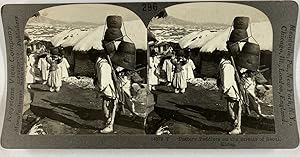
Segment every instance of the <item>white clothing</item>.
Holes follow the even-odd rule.
[[[46,58],[40,58],[38,64],[38,68],[41,72],[42,78],[42,80],[47,81],[49,76],[49,71],[50,65],[47,61]]]
[[[168,82],[172,82],[174,75],[174,70],[175,66],[172,64],[170,59],[168,59],[164,60],[164,61],[162,69],[163,70],[165,71],[167,79]]]
[[[172,53],[173,52],[173,48],[170,46],[166,51],[166,55],[168,53]]]
[[[159,68],[158,66],[160,61],[158,57],[156,56],[152,57],[150,57],[149,60],[149,85],[158,85],[159,83]]]
[[[255,81],[250,77],[244,77],[241,79],[241,83],[245,86],[244,87],[251,95],[256,97],[255,91],[256,85]]]
[[[186,76],[183,70],[180,72],[174,73],[174,78],[172,82],[174,88],[184,89],[187,88],[187,83]]]
[[[255,78],[254,78],[250,76],[248,75],[250,74],[244,74],[241,79],[241,83],[250,95],[251,95],[255,98],[257,98],[255,92],[257,83],[256,85],[256,83]],[[242,73],[246,71],[248,70],[244,68],[243,68],[239,71]]]
[[[100,92],[104,94],[107,97],[111,99],[115,99],[116,97],[116,93],[115,88],[112,77],[112,68],[106,59],[101,58],[99,57],[97,61],[95,66],[97,74],[97,86]]]
[[[57,69],[57,70],[50,71],[49,74],[48,85],[51,87],[55,87],[57,88],[62,86],[61,70],[59,66]]]
[[[230,60],[228,60],[222,59],[219,65],[220,75],[221,83],[221,87],[220,87],[225,95],[233,99],[238,100],[240,99],[239,92],[239,91],[236,80],[235,79],[235,70]]]
[[[127,95],[131,98],[132,97],[130,89],[131,89],[131,82],[130,77],[126,76],[123,76],[119,77],[121,81],[120,86]]]
[[[195,78],[194,73],[194,71],[196,68],[193,61],[190,59],[189,58],[187,62],[183,67],[183,69],[187,79],[193,79]]]
[[[61,69],[61,71],[62,79],[67,78],[69,77],[68,70],[69,67],[70,69],[70,66],[66,58],[63,58],[61,64],[60,62],[59,66]]]
[[[35,61],[34,54],[30,54],[29,56],[26,56],[27,61],[26,74],[26,83],[30,84],[31,83],[35,83],[35,70],[34,65]]]

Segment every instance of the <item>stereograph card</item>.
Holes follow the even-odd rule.
[[[1,9],[5,40],[7,76],[7,90],[5,118],[2,132],[1,143],[4,148],[127,148],[220,148],[224,149],[239,148],[296,148],[299,143],[294,100],[294,49],[298,11],[298,4],[293,1],[238,1],[194,2],[156,2],[57,4],[5,4]]]

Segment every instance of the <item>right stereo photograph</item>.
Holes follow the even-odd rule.
[[[155,109],[149,113],[145,122],[145,133],[150,134],[215,134],[245,135],[250,134],[275,134],[275,128],[273,107],[272,72],[272,62],[273,32],[271,23],[266,15],[258,9],[245,5],[229,3],[188,3],[175,5],[164,9],[151,20],[148,26],[148,88],[155,101]]]

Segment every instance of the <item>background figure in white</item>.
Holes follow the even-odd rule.
[[[222,58],[220,62],[219,67],[220,81],[219,88],[222,94],[224,94],[227,101],[227,105],[229,114],[231,119],[232,119],[233,130],[228,133],[230,134],[241,134],[241,121],[242,107],[241,98],[239,95],[239,91],[236,80],[235,79],[235,70],[230,60],[226,58]]]
[[[183,68],[186,75],[186,77],[188,81],[195,78],[194,73],[194,71],[196,68],[194,63],[190,57],[188,57],[187,62],[184,66]]]
[[[24,94],[23,109],[22,114],[30,108],[30,105],[32,101],[31,92],[30,94],[27,87],[27,83],[28,82],[24,83]],[[29,39],[25,40],[24,41],[24,52],[28,51],[27,50],[27,48],[29,41]],[[26,62],[25,60],[24,65],[26,68],[26,82],[27,80],[27,69],[28,57],[26,54]]]
[[[46,51],[46,47],[42,44],[38,51],[40,53],[45,53]]]
[[[48,56],[44,55],[46,56],[40,58],[38,64],[38,69],[41,71],[42,79],[44,85],[48,83],[47,82],[49,76],[49,72],[50,64],[47,62],[46,57]]]
[[[63,56],[62,55],[62,60],[60,64],[59,65],[60,69],[61,67],[61,73],[63,81],[64,79],[69,77],[68,70],[70,67],[69,63],[65,57]]]
[[[168,54],[172,54],[173,53],[173,49],[172,46],[169,46],[166,51],[165,53]]]
[[[61,69],[58,65],[61,61],[61,60],[58,56],[54,55],[53,57],[48,59],[48,61],[50,64],[49,73],[48,84],[50,88],[50,92],[55,92],[53,91],[59,92],[62,85],[61,70]]]
[[[31,53],[31,50],[29,49],[27,49],[27,54],[29,55],[26,55],[27,64],[26,67],[26,80],[27,86],[30,90],[31,88],[31,84],[36,82],[35,77],[35,66],[34,68],[35,60],[35,55]]]
[[[149,90],[156,90],[155,86],[159,84],[159,77],[160,73],[159,68],[160,59],[158,58],[157,54],[154,54],[150,57],[149,62]]]
[[[168,82],[167,86],[171,86],[172,81],[174,76],[174,68],[175,68],[171,61],[171,58],[167,58],[166,60],[165,58],[163,65],[162,70],[164,70],[166,74],[167,84]]]
[[[183,57],[182,56],[178,56],[178,57],[171,60],[172,64],[174,64],[175,67],[174,72],[174,77],[172,82],[175,89],[175,93],[180,93],[178,92],[185,93],[187,86],[187,82],[185,73],[183,68],[186,63],[186,59]]]
[[[99,57],[97,61],[95,66],[97,79],[96,80],[95,85],[99,92],[102,96],[103,104],[103,111],[106,118],[106,121],[105,126],[101,131],[100,129],[100,133],[108,133],[113,132],[113,128],[117,106],[116,106],[118,101],[116,99],[116,92],[112,76],[112,68],[110,64],[108,62],[104,55],[101,57]]]

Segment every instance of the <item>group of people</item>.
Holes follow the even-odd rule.
[[[156,90],[156,86],[160,84],[161,77],[162,77],[161,73],[163,70],[165,74],[165,78],[162,78],[167,82],[167,86],[171,86],[175,89],[175,93],[185,93],[187,86],[187,82],[190,80],[195,78],[194,73],[195,68],[196,69],[194,63],[190,57],[189,52],[185,52],[185,50],[180,50],[177,52],[172,51],[169,55],[163,58],[156,52],[154,50],[151,54],[149,61],[149,76],[148,74],[149,82],[149,89],[152,90]],[[162,66],[161,65],[160,67],[161,63],[163,63]]]
[[[68,70],[70,66],[67,60],[64,56],[63,51],[58,48],[54,48],[50,50],[47,50],[45,46],[41,44],[37,44],[40,45],[35,49],[30,48],[32,47],[27,47],[26,52],[26,64],[26,78],[27,88],[31,89],[31,86],[33,83],[40,82],[45,85],[47,84],[49,87],[50,92],[55,92],[53,91],[59,92],[61,88],[62,84],[62,80],[69,77]]]
[[[95,86],[102,98],[103,108],[104,114],[106,118],[104,128],[99,131],[102,133],[109,133],[113,132],[113,128],[117,107],[119,103],[127,104],[131,113],[136,114],[134,108],[134,99],[131,93],[135,82],[139,88],[138,79],[134,80],[133,74],[138,75],[135,71],[135,56],[133,55],[126,59],[134,61],[133,63],[121,62],[124,57],[128,57],[128,54],[119,54],[127,51],[118,51],[118,53],[113,55],[106,52],[100,53],[95,65],[96,72],[96,77],[94,81]],[[249,70],[235,67],[232,59],[232,55],[224,53],[220,58],[219,63],[219,79],[218,86],[223,96],[224,94],[227,101],[227,107],[233,128],[228,134],[241,134],[241,124],[242,106],[245,102],[245,98],[241,96],[241,90],[237,81],[236,74],[240,75],[242,84],[250,95],[250,99],[258,104],[262,102],[255,95],[255,88],[256,84],[255,77],[256,72]],[[188,50],[176,50],[163,57],[154,49],[150,54],[148,65],[149,69],[148,74],[148,80],[149,90],[156,90],[156,86],[160,84],[161,80],[165,80],[167,86],[172,86],[176,94],[186,92],[188,81],[195,78],[194,71],[196,68]],[[34,50],[28,46],[26,50],[26,78],[27,88],[30,89],[32,84],[38,82],[49,86],[50,92],[59,92],[61,88],[63,80],[69,77],[68,70],[70,66],[67,60],[64,56],[62,49],[54,48],[48,51],[44,45],[40,45]],[[262,113],[259,105],[253,106],[252,104],[252,109],[260,116],[265,117]],[[166,73],[162,79],[162,72]]]
[[[219,64],[218,69],[218,78],[217,85],[220,91],[222,98],[225,98],[227,101],[227,107],[229,115],[233,129],[228,133],[234,135],[242,133],[241,127],[242,109],[243,104],[248,111],[244,112],[249,115],[252,110],[260,117],[267,118],[272,118],[272,115],[266,115],[262,113],[260,105],[264,102],[256,96],[256,90],[257,84],[263,84],[267,82],[267,81],[259,71],[247,69],[235,64],[234,59],[235,57],[230,53],[223,52],[216,58],[216,62]],[[161,76],[161,72],[164,71],[166,75],[165,79],[167,83],[167,86],[173,86],[175,93],[185,93],[187,86],[188,80],[196,78],[194,76],[195,67],[194,63],[188,54],[189,54],[187,50],[178,50],[178,51],[168,56],[163,58],[154,51],[150,54],[148,80],[149,78],[149,90],[156,90],[155,86],[160,84]],[[260,81],[257,79],[260,78]],[[161,63],[163,63],[161,67]],[[239,81],[236,79],[240,79]]]
[[[105,116],[104,126],[105,127],[98,131],[101,133],[110,133],[114,131],[114,125],[115,119],[119,104],[127,107],[132,114],[137,115],[140,113],[135,112],[136,101],[132,93],[134,91],[138,91],[142,86],[138,80],[139,77],[133,65],[129,65],[133,63],[125,62],[123,64],[122,59],[115,59],[121,56],[124,57],[125,55],[121,54],[127,51],[117,51],[117,52],[113,54],[106,51],[102,52],[97,55],[99,55],[95,65],[96,73],[96,77],[94,81],[95,86],[97,91],[100,93],[102,100],[104,116]],[[175,93],[184,93],[187,87],[187,81],[194,78],[194,72],[195,66],[193,62],[188,55],[183,52],[178,53],[172,52],[171,55],[165,58],[161,58],[157,53],[152,53],[149,62],[148,81],[148,85],[150,85],[150,90],[156,90],[156,85],[160,84],[161,74],[162,70],[165,71],[166,78],[164,78],[167,82],[167,86],[173,86],[175,90]],[[136,56],[132,56],[128,58],[135,57]],[[161,67],[161,62],[163,64]],[[147,103],[146,101],[142,103]]]

